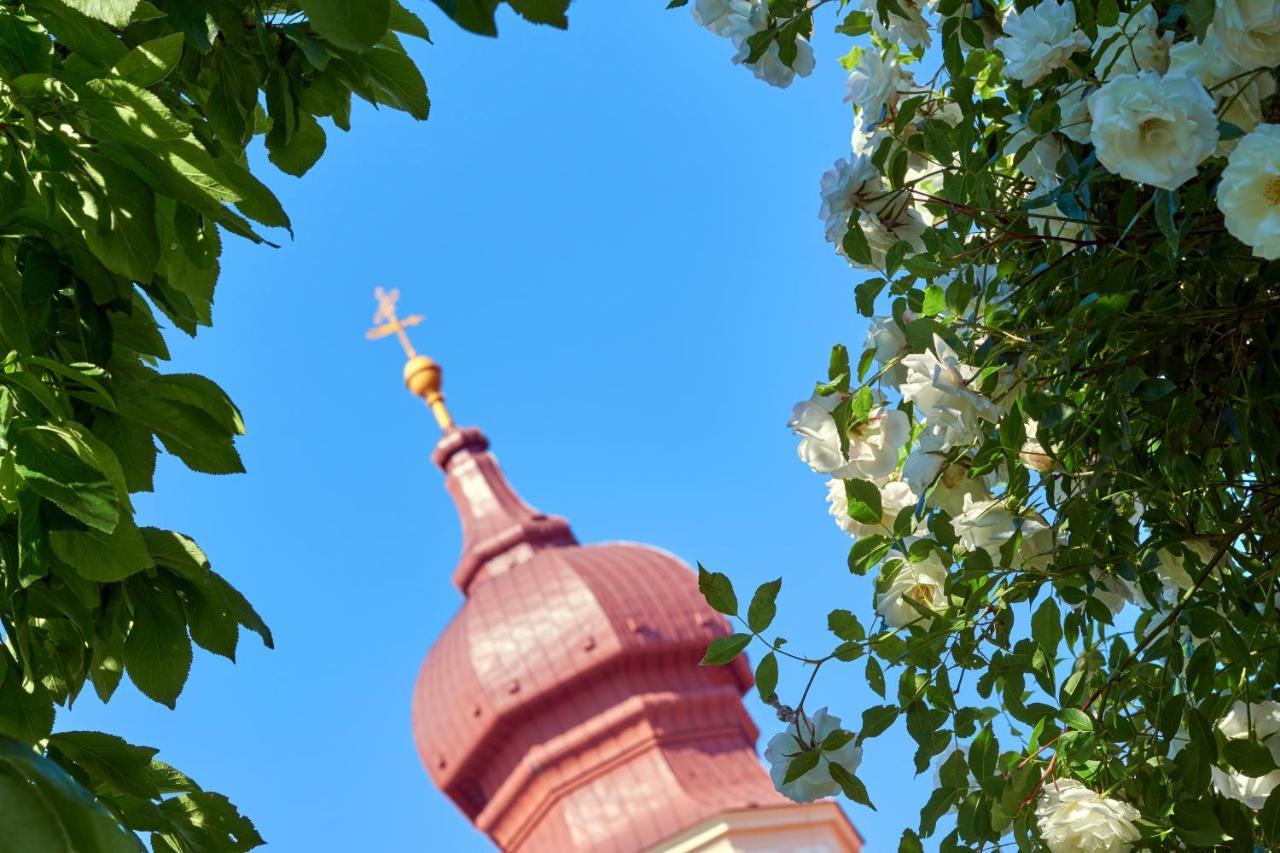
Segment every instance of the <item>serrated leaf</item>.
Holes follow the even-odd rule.
[[[859,734],[860,742],[877,736],[891,727],[900,715],[900,710],[897,706],[889,705],[879,705],[866,709],[862,715],[862,724]]]
[[[711,641],[703,658],[699,665],[720,665],[728,663],[738,656],[747,646],[752,638],[752,634],[736,633],[726,636],[717,638]]]
[[[712,608],[725,615],[734,616],[738,611],[738,603],[731,580],[724,573],[707,571],[699,562],[698,567],[698,582],[699,590],[707,602]]]
[[[388,30],[391,14],[390,0],[301,0],[301,5],[315,31],[336,46],[349,50],[364,51],[376,44]]]
[[[821,757],[821,753],[817,750],[806,750],[792,758],[787,767],[783,784],[788,784],[797,780],[816,767]]]
[[[78,530],[49,530],[49,545],[55,556],[72,568],[81,576],[90,580],[105,582],[120,581],[154,565],[146,544],[130,516],[122,516],[113,531],[109,533],[94,529]]]
[[[130,23],[139,4],[139,0],[60,0],[67,6],[85,15],[118,28],[123,28]]]
[[[781,578],[762,584],[756,589],[748,608],[747,622],[752,631],[756,633],[763,633],[772,622],[776,614],[776,599],[782,584]]]
[[[829,775],[839,784],[844,795],[853,801],[868,807],[874,811],[876,808],[870,800],[864,784],[853,774],[835,762],[828,762]]]
[[[1074,730],[1088,733],[1094,730],[1093,719],[1085,712],[1076,708],[1065,708],[1058,711],[1058,716],[1066,726]]]
[[[179,600],[170,587],[145,581],[130,583],[128,589],[133,602],[133,622],[124,648],[126,669],[130,678],[142,693],[157,702],[173,708],[188,676],[192,660],[192,645],[187,633],[185,617]]]
[[[864,524],[880,524],[882,520],[882,503],[879,488],[869,481],[854,479],[846,479],[844,483],[847,500],[847,512],[849,517]]]
[[[181,57],[185,39],[183,32],[175,32],[143,43],[134,48],[117,63],[113,69],[116,74],[133,84],[144,88],[155,85],[165,79],[177,64]]]
[[[768,702],[775,694],[778,681],[779,670],[776,656],[773,652],[769,652],[762,658],[755,671],[755,681],[757,690],[762,700]]]

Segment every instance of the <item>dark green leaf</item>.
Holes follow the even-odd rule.
[[[737,633],[717,638],[710,643],[700,665],[719,665],[728,663],[738,656],[751,641],[753,635],[744,633]]]
[[[698,581],[699,589],[707,603],[714,609],[726,615],[733,616],[738,613],[738,603],[731,580],[724,573],[707,571],[699,562],[698,567]]]
[[[391,14],[391,0],[301,0],[301,5],[316,32],[336,46],[350,50],[363,51],[372,47],[388,30]]]
[[[762,584],[757,588],[749,605],[747,619],[748,625],[754,633],[763,633],[772,622],[776,614],[776,598],[781,588],[782,580],[780,578],[773,581]]]

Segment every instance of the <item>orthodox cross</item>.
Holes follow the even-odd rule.
[[[395,333],[408,359],[413,359],[417,354],[405,330],[422,322],[425,317],[416,314],[400,319],[396,315],[396,303],[399,297],[399,289],[392,289],[389,293],[379,286],[374,293],[379,305],[373,319],[375,326],[366,333],[368,340],[377,340]]]

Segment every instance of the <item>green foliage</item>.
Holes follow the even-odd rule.
[[[1065,132],[1066,92],[1094,92],[1109,78],[1099,64],[1108,27],[1154,11],[1152,38],[1192,49],[1225,4],[1069,1],[1082,42],[1025,84],[996,45],[1009,4],[945,0],[929,6],[917,23],[933,35],[932,50],[904,41],[925,3],[879,0],[872,10],[839,9],[836,32],[869,39],[845,58],[864,75],[850,88],[875,108],[858,107],[854,163],[823,178],[823,219],[835,251],[874,276],[856,283],[853,308],[879,324],[852,372],[846,344],[838,344],[817,394],[826,399],[847,463],[879,453],[862,431],[872,404],[903,413],[912,429],[889,453],[892,472],[874,480],[827,467],[821,473],[844,479],[851,574],[874,577],[874,612],[842,600],[821,606],[835,640],[825,656],[783,655],[806,667],[865,657],[865,682],[884,702],[863,712],[860,743],[900,725],[916,745],[915,769],[938,772],[938,784],[900,850],[935,849],[1044,848],[1035,808],[1053,782],[1069,780],[1137,810],[1138,849],[1276,849],[1280,844],[1280,796],[1246,802],[1214,780],[1234,773],[1255,779],[1276,772],[1277,736],[1270,727],[1232,734],[1229,715],[1280,710],[1280,577],[1280,312],[1280,265],[1271,249],[1239,240],[1222,201],[1224,148],[1205,154],[1175,190],[1137,183],[1101,165],[1095,137]],[[1257,107],[1263,123],[1280,122],[1279,70],[1256,61],[1240,76],[1258,82]],[[911,485],[911,502],[892,519],[882,518],[892,490]],[[1233,144],[1248,134],[1223,120],[1218,141]],[[1234,99],[1204,83],[1221,116]],[[862,803],[867,794],[837,777],[847,796]],[[756,57],[777,33],[748,42]]]
[[[268,229],[288,229],[291,221],[271,191],[248,167],[247,147],[260,136],[272,163],[287,175],[302,176],[322,157],[331,128],[350,129],[352,96],[426,119],[430,106],[425,82],[396,34],[430,40],[425,24],[395,0],[310,0],[272,4],[245,0],[5,0],[0,9],[0,519],[0,847],[30,851],[137,851],[144,835],[156,851],[246,851],[263,841],[229,802],[155,759],[155,751],[98,733],[53,732],[56,705],[67,705],[89,684],[107,701],[126,674],[145,696],[174,708],[198,647],[234,660],[242,627],[273,643],[265,622],[187,536],[138,524],[130,495],[150,490],[161,447],[193,471],[223,475],[244,470],[234,440],[245,432],[241,414],[220,387],[202,376],[163,372],[168,353],[161,322],[191,334],[210,323],[224,233],[266,244]],[[513,3],[526,18],[564,26],[565,0]],[[474,2],[454,15],[492,30],[493,3]]]

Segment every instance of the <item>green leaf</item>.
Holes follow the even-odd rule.
[[[749,606],[747,619],[748,625],[752,631],[758,634],[764,632],[772,622],[776,614],[776,598],[781,588],[782,580],[781,578],[762,584],[756,589]]]
[[[128,588],[133,601],[133,623],[124,648],[126,669],[130,678],[142,693],[157,702],[173,708],[188,676],[192,659],[192,649],[181,604],[170,587],[145,581],[131,582]]]
[[[883,699],[885,696],[885,683],[883,671],[881,666],[874,656],[868,656],[865,672],[865,677],[869,687]]]
[[[709,572],[699,562],[698,567],[698,581],[699,589],[707,603],[714,609],[723,614],[733,616],[738,613],[738,604],[731,580],[725,574],[718,572]]]
[[[837,390],[844,392],[849,392],[850,361],[848,349],[842,344],[834,344],[829,358],[828,373],[829,382],[835,385]]]
[[[842,239],[842,247],[846,256],[853,262],[864,267],[869,267],[873,265],[873,257],[869,242],[860,226],[855,221],[848,229]]]
[[[136,86],[150,87],[164,80],[171,72],[181,58],[185,37],[182,32],[175,32],[140,44],[123,57],[114,67],[114,72]]]
[[[218,386],[203,377],[185,374],[162,375],[149,372],[142,379],[117,384],[119,414],[152,429],[168,451],[178,457],[193,470],[209,473],[237,473],[244,470],[232,439],[233,435],[243,433],[243,423],[238,412]]]
[[[861,537],[851,547],[848,557],[848,566],[851,573],[861,575],[865,574],[885,557],[892,545],[892,540],[879,534]]]
[[[830,775],[840,786],[844,795],[853,801],[868,807],[874,811],[876,808],[870,800],[864,784],[853,774],[835,762],[828,762],[828,770]]]
[[[65,435],[51,430],[40,429],[19,431],[15,439],[15,471],[33,491],[56,505],[69,515],[97,530],[106,532],[114,529],[120,517],[117,491],[102,469],[92,466],[77,454]]]
[[[74,851],[78,853],[137,853],[139,846],[132,834],[122,829],[93,796],[53,761],[32,751],[28,746],[0,738],[0,837],[4,849],[26,853],[53,853],[57,851]]]
[[[922,309],[922,314],[926,316],[935,316],[943,312],[946,307],[946,297],[945,292],[942,288],[935,284],[930,284],[925,290]]]
[[[87,773],[96,788],[111,794],[153,799],[161,796],[152,772],[152,760],[159,751],[150,747],[134,746],[118,736],[92,731],[58,732],[49,738],[49,744]]]
[[[709,645],[700,665],[719,665],[729,663],[741,653],[751,641],[753,635],[744,633],[737,633],[714,639]]]
[[[914,830],[908,829],[904,829],[899,844],[898,853],[925,853],[919,836]]]
[[[419,38],[430,43],[431,39],[428,29],[419,16],[404,7],[399,0],[392,0],[389,26],[392,31]]]
[[[115,529],[109,533],[94,529],[82,530],[50,530],[49,545],[55,556],[72,568],[81,576],[91,580],[106,582],[118,581],[149,568],[154,564],[141,535],[130,516],[122,516]]]
[[[1231,765],[1246,776],[1255,777],[1265,776],[1277,768],[1269,748],[1257,741],[1249,738],[1228,739],[1223,749],[1224,756]]]
[[[773,652],[769,652],[761,660],[756,669],[755,676],[756,687],[762,701],[768,702],[773,698],[777,688],[779,670],[776,656]]]
[[[858,619],[851,611],[843,609],[835,609],[828,614],[827,625],[829,630],[841,639],[846,641],[861,640],[865,638],[865,630]]]
[[[1269,796],[1259,816],[1259,824],[1264,837],[1273,841],[1280,840],[1280,790],[1273,790]]]
[[[319,122],[310,113],[302,112],[298,116],[298,123],[294,133],[286,142],[279,141],[273,136],[269,134],[267,138],[269,160],[282,171],[296,177],[301,177],[318,161],[325,151],[327,142],[325,133]]]
[[[855,288],[855,299],[857,308],[860,314],[865,317],[872,317],[874,313],[874,302],[887,283],[883,278],[873,278],[858,284]]]
[[[356,51],[364,51],[374,46],[389,29],[391,14],[391,0],[301,0],[302,9],[307,16],[313,29],[321,36],[338,47]]]
[[[479,34],[493,36],[497,34],[494,15],[499,0],[433,0],[437,6],[447,14],[455,23],[466,29]]]
[[[787,766],[783,784],[788,784],[800,778],[815,768],[821,757],[821,753],[815,749],[811,749],[800,753],[791,759]]]
[[[1050,658],[1055,657],[1062,639],[1063,633],[1060,609],[1053,597],[1048,597],[1037,609],[1032,618],[1032,636]]]
[[[163,814],[181,828],[181,837],[188,842],[181,848],[207,851],[245,851],[265,843],[251,821],[244,817],[226,797],[214,792],[193,790],[164,800],[159,807]]]
[[[879,705],[866,709],[862,715],[862,725],[859,734],[859,742],[864,741],[880,735],[895,723],[901,711],[896,705]]]
[[[1208,798],[1198,800],[1193,800],[1178,802],[1173,809],[1172,821],[1180,836],[1188,845],[1211,847],[1232,839],[1226,833],[1213,810],[1212,801]]]
[[[430,103],[424,78],[412,60],[404,52],[378,47],[364,57],[377,91],[378,101],[406,112],[418,120],[427,120],[430,109]]]
[[[0,681],[0,743],[6,736],[28,743],[33,743],[47,736],[51,730],[55,719],[55,710],[52,699],[42,684],[38,682],[24,682],[20,668],[9,658],[6,650],[0,647],[0,657],[6,661],[8,671]]]
[[[882,523],[882,503],[879,489],[871,481],[852,479],[844,480],[847,502],[847,510],[849,517],[864,524],[872,524],[877,525]]]
[[[85,15],[118,28],[124,28],[131,22],[133,15],[139,4],[139,0],[60,0],[67,6]]]
[[[1084,732],[1092,732],[1094,728],[1092,718],[1085,712],[1076,708],[1065,708],[1058,711],[1058,716],[1066,726],[1074,730]]]

